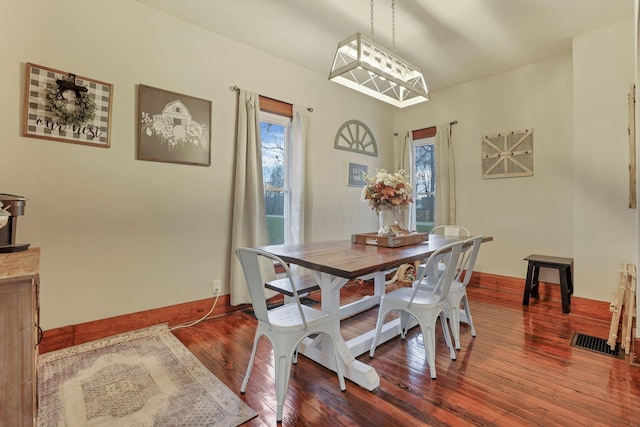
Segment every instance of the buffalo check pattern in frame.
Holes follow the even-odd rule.
[[[94,119],[89,123],[85,123],[81,126],[67,125],[58,122],[50,111],[46,110],[46,91],[48,85],[56,85],[56,80],[66,78],[71,73],[37,65],[27,62],[26,71],[25,108],[23,126],[23,136],[110,148],[110,125],[113,91],[113,85],[84,77],[76,75],[76,84],[86,87],[89,95],[93,97],[96,107]]]

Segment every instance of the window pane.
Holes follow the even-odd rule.
[[[263,171],[263,179],[265,187],[276,187],[281,188],[285,187],[285,166],[286,162],[285,153],[285,127],[281,125],[265,122],[261,122],[262,155]]]
[[[434,207],[435,203],[435,197],[432,195],[421,195],[415,197],[416,223],[416,230],[420,232],[429,232],[433,228],[435,219]]]
[[[286,217],[288,209],[287,173],[286,168],[287,162],[286,125],[265,121],[261,121],[262,160],[266,218],[269,237],[269,244],[283,244],[287,241],[286,226]]]
[[[428,144],[426,145],[420,145],[415,147],[415,186],[414,191],[417,193],[435,193],[435,173],[434,150],[434,144]]]
[[[436,182],[434,145],[431,138],[421,140],[414,141],[414,149],[412,181],[414,186],[414,206],[415,210],[416,230],[422,232],[428,232],[433,228],[435,220],[435,188]]]
[[[281,244],[285,243],[285,222],[284,218],[285,206],[285,193],[280,191],[265,191],[265,202],[267,225],[269,236],[269,244]]]

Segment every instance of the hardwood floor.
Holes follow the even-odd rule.
[[[461,326],[462,347],[455,361],[450,360],[440,329],[436,349],[437,379],[431,380],[425,358],[421,335],[415,327],[405,340],[396,338],[378,347],[374,359],[365,354],[357,358],[375,367],[381,379],[380,387],[370,392],[348,381],[346,392],[340,392],[336,374],[302,356],[293,367],[284,409],[283,425],[292,426],[546,426],[640,426],[640,368],[629,364],[629,355],[625,360],[570,346],[574,331],[607,339],[610,323],[572,314],[563,316],[560,301],[536,302],[526,308],[521,305],[522,294],[472,287],[468,290],[477,336],[472,338],[466,325]],[[205,321],[193,327],[175,330],[174,334],[217,376],[259,414],[245,426],[275,425],[275,393],[271,347],[266,339],[262,339],[246,394],[240,395],[239,390],[251,351],[256,321],[248,312],[238,312]],[[367,313],[343,321],[343,335],[347,338],[362,328],[373,328],[377,309],[372,309]],[[342,291],[345,299],[369,292],[369,285],[350,286]]]

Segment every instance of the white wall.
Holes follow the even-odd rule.
[[[630,83],[634,81],[633,22],[629,21],[577,37],[574,43],[575,53],[434,93],[430,102],[395,113],[394,129],[401,132],[456,120],[460,123],[454,127],[458,213],[457,222],[470,228],[473,233],[492,234],[495,240],[482,248],[477,263],[479,271],[524,278],[526,274],[525,256],[535,253],[575,258],[575,295],[608,302],[617,284],[619,262],[632,262],[636,258],[635,239],[635,211],[627,208],[628,181],[627,92]],[[522,178],[481,179],[481,139],[483,135],[533,128],[534,150],[534,176]],[[556,271],[543,271],[541,279],[558,282]]]
[[[213,279],[221,279],[227,287],[231,217],[236,96],[228,87],[236,85],[279,100],[315,108],[311,114],[309,154],[313,179],[313,227],[309,237],[316,239],[348,238],[357,228],[374,229],[377,219],[359,199],[359,190],[346,186],[347,162],[366,163],[372,169],[390,161],[391,107],[327,81],[327,77],[285,62],[173,18],[131,0],[28,0],[4,3],[0,37],[3,41],[0,71],[4,83],[0,87],[0,191],[29,197],[25,215],[18,219],[17,240],[42,248],[41,271],[41,325],[47,329],[210,297]],[[114,84],[111,147],[106,149],[21,136],[24,77],[26,61]],[[212,167],[202,167],[135,160],[136,96],[138,83],[212,100]],[[334,136],[340,125],[351,118],[365,121],[379,140],[380,157],[376,158],[333,149]]]
[[[573,48],[574,80],[574,190],[574,256],[576,260],[575,281],[586,286],[582,295],[594,299],[609,300],[618,282],[619,263],[634,263],[637,257],[636,246],[636,210],[628,208],[629,198],[629,138],[628,134],[629,114],[627,99],[630,84],[635,82],[634,22],[629,21],[588,33],[574,39]]]

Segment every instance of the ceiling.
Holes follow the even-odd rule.
[[[395,0],[395,28],[396,52],[422,69],[430,92],[516,68],[570,52],[572,37],[600,27],[632,19],[634,12],[633,0]],[[371,36],[370,0],[136,0],[139,2],[234,40],[328,76],[338,43],[356,32]],[[392,0],[376,0],[374,6],[374,40],[387,48],[392,49]]]

